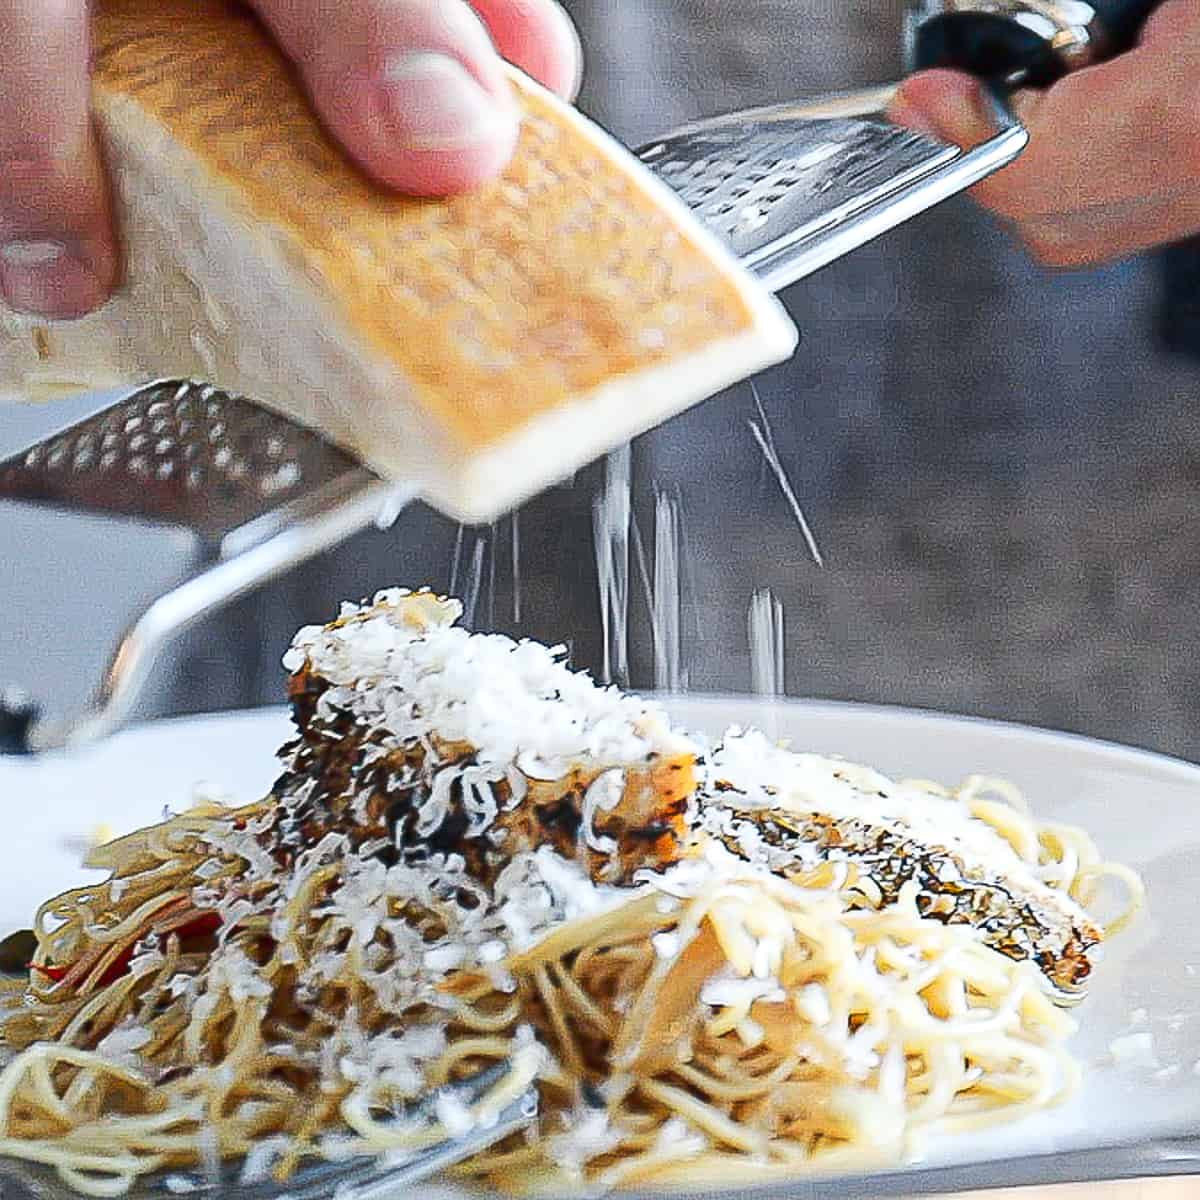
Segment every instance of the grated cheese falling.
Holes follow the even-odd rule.
[[[750,387],[759,416],[758,420],[748,420],[748,426],[776,480],[796,520],[814,562],[820,567],[824,567],[824,561],[812,530],[793,489],[786,469],[783,465],[775,444],[772,430],[756,386],[751,382]]]
[[[777,718],[774,706],[770,702],[785,694],[785,626],[783,606],[770,589],[761,589],[754,592],[751,598],[748,615],[748,637],[750,656],[752,693],[763,699],[761,718],[765,731],[774,739],[777,735]]]
[[[459,522],[457,526],[454,547],[452,557],[448,589],[448,593],[452,595],[458,595],[458,585],[464,538],[465,526]]]
[[[655,632],[655,687],[660,691],[674,694],[684,691],[686,686],[681,667],[680,517],[677,502],[661,491],[656,497],[655,518],[655,542],[652,627]]]
[[[494,629],[496,624],[495,615],[496,570],[498,539],[498,522],[492,522],[489,528],[488,555],[487,615],[487,625],[488,629]]]
[[[629,673],[628,645],[629,589],[629,560],[631,513],[631,446],[627,444],[609,454],[605,464],[605,480],[603,490],[593,506],[593,536],[602,627],[604,641],[602,677],[604,681],[627,685]]]
[[[487,537],[481,534],[476,539],[471,562],[465,582],[463,608],[463,621],[468,626],[474,626],[478,608],[478,602],[482,583],[484,554],[487,548]]]
[[[520,527],[519,510],[514,510],[511,515],[510,522],[512,585],[512,617],[515,624],[520,624],[522,617],[521,592],[521,570]]]
[[[761,589],[753,593],[749,610],[748,631],[751,660],[752,688],[754,694],[767,698],[774,698],[785,694],[785,627],[783,606],[770,589]]]
[[[681,549],[684,544],[678,503],[660,492],[656,496],[656,542],[653,569],[648,563],[640,528],[636,520],[631,521],[632,545],[646,609],[649,615],[653,660],[653,675],[660,690],[679,693],[687,690],[687,673],[682,664],[682,624]]]

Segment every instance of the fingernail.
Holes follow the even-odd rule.
[[[0,291],[9,305],[18,311],[54,318],[78,317],[98,306],[104,300],[104,290],[94,270],[74,254],[66,244],[48,240],[11,242],[0,248]]]
[[[392,133],[401,146],[416,149],[448,149],[479,144],[495,136],[513,122],[515,112],[511,101],[502,100],[487,93],[461,63],[450,57],[432,52],[420,52],[400,58],[389,64],[384,73],[387,114]]]

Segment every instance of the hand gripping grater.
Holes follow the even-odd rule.
[[[156,656],[169,640],[212,611],[372,524],[384,521],[412,497],[412,490],[386,482],[324,439],[251,402],[197,382],[170,379],[141,387],[115,404],[0,464],[0,499],[63,508],[133,523],[188,529],[199,542],[198,568],[150,603],[121,639],[84,714],[69,720],[46,719],[32,701],[0,691],[0,752],[38,751],[95,740],[127,721]],[[997,132],[980,146],[965,150],[895,127],[884,116],[895,87],[726,115],[689,125],[641,149],[638,156],[679,194],[765,284],[778,291],[1003,167],[1021,151],[1029,136],[1005,102],[1016,86],[1038,85],[1129,45],[1151,5],[1142,0],[1086,4],[1075,0],[915,0],[908,22],[909,55],[914,66],[946,65],[969,70],[986,81]]]

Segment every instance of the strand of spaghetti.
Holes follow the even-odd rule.
[[[486,1013],[474,1008],[458,1015],[464,1026],[474,1033],[499,1033],[511,1027],[520,1013],[520,997],[514,996],[507,999],[506,1006],[493,1013]]]
[[[112,1021],[99,1022],[98,1018],[102,1012],[119,1007],[128,994],[138,986],[141,981],[138,977],[130,975],[116,981],[107,988],[92,996],[75,1014],[68,1025],[57,1035],[62,1044],[71,1045],[84,1036],[92,1036],[94,1028],[101,1026],[105,1028],[111,1027]]]
[[[595,1179],[595,1186],[607,1190],[638,1182],[651,1180],[666,1165],[683,1161],[695,1163],[698,1168],[707,1145],[702,1137],[692,1134],[659,1140],[652,1149],[645,1153],[631,1156],[600,1172]]]
[[[533,946],[508,957],[502,965],[511,972],[519,973],[532,966],[561,958],[574,951],[618,933],[623,937],[635,938],[642,931],[658,928],[662,915],[656,907],[660,895],[652,890],[639,890],[632,893],[630,899],[607,911],[573,920],[555,929]]]
[[[85,925],[83,931],[88,940],[102,946],[110,946],[117,942],[127,942],[144,930],[154,917],[178,908],[191,907],[191,899],[186,892],[170,892],[156,895],[138,905],[129,915],[107,930],[96,925]]]
[[[1125,907],[1119,914],[1104,925],[1105,937],[1115,936],[1128,926],[1145,905],[1146,894],[1144,881],[1134,870],[1122,864],[1111,862],[1101,862],[1096,865],[1085,867],[1077,876],[1076,885],[1084,889],[1104,878],[1118,879],[1127,888],[1128,900]]]
[[[486,1037],[465,1037],[450,1041],[442,1055],[426,1070],[426,1079],[432,1088],[440,1087],[454,1077],[456,1068],[466,1060],[480,1058],[498,1061],[507,1059],[513,1050],[511,1040],[498,1036]]]
[[[612,1053],[613,1066],[620,1071],[625,1070],[635,1059],[650,1025],[649,1016],[662,984],[675,964],[669,958],[656,961],[627,1013],[619,1037],[613,1042]],[[670,924],[683,954],[696,937],[713,900],[705,897],[693,901]]]
[[[14,1095],[28,1069],[40,1059],[48,1059],[83,1068],[96,1067],[107,1071],[135,1090],[141,1090],[149,1085],[135,1073],[108,1062],[93,1053],[50,1043],[39,1043],[26,1049],[9,1063],[0,1074],[0,1128],[6,1128],[11,1122],[11,1107]]]
[[[100,1197],[113,1197],[122,1195],[129,1190],[137,1177],[137,1172],[114,1172],[102,1178],[87,1174],[70,1165],[59,1164],[56,1171],[66,1185],[85,1195]]]
[[[616,1031],[616,1024],[587,993],[580,985],[572,971],[563,969],[557,964],[551,964],[547,968],[551,981],[559,993],[563,995],[572,1014],[580,1022],[591,1027],[602,1035],[612,1039]]]
[[[531,973],[532,980],[546,1012],[557,1043],[557,1053],[564,1061],[569,1072],[576,1078],[585,1077],[584,1063],[574,1036],[567,1022],[544,966],[539,964],[534,967]]]
[[[64,1140],[74,1145],[82,1145],[91,1142],[99,1145],[110,1144],[115,1132],[119,1132],[120,1138],[129,1143],[145,1144],[155,1134],[181,1124],[199,1121],[203,1115],[197,1107],[185,1107],[136,1116],[109,1117],[74,1128]]]
[[[960,802],[964,803],[971,816],[983,821],[998,833],[1026,863],[1037,864],[1039,857],[1039,843],[1038,830],[1031,820],[1002,801],[991,800],[981,797],[967,799],[960,796]]]
[[[732,1104],[762,1095],[794,1074],[799,1061],[795,1056],[784,1057],[772,1070],[756,1078],[744,1077],[740,1079],[731,1072],[724,1078],[719,1078],[708,1072],[700,1070],[690,1063],[678,1063],[673,1072],[686,1082],[721,1103]]]
[[[638,1091],[684,1119],[691,1125],[706,1133],[720,1143],[740,1150],[753,1156],[765,1154],[767,1140],[763,1132],[752,1129],[727,1117],[718,1109],[680,1088],[654,1079],[643,1079],[638,1086]]]

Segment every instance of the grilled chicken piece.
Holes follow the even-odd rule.
[[[299,736],[284,751],[285,770],[273,789],[281,811],[271,838],[281,854],[294,854],[336,830],[359,844],[380,839],[383,857],[460,853],[474,876],[489,884],[515,852],[548,844],[567,857],[585,856],[593,880],[623,883],[639,868],[668,866],[684,852],[687,806],[696,788],[696,751],[691,742],[672,731],[658,707],[597,684],[562,664],[561,650],[493,635],[470,634],[456,625],[461,606],[425,592],[392,591],[378,595],[373,604],[347,608],[334,624],[301,631],[286,662],[292,671],[289,690]]]
[[[774,745],[759,733],[730,733],[712,755],[700,799],[701,827],[742,859],[768,866],[778,874],[802,877],[823,861],[843,861],[852,868],[852,887],[866,905],[882,906],[895,902],[905,884],[916,882],[918,909],[929,918],[976,927],[985,942],[1011,958],[1032,960],[1064,999],[1081,994],[1092,970],[1092,954],[1103,938],[1100,930],[1073,898],[1038,879],[1036,865],[1024,862],[998,832],[954,800],[908,785],[899,785],[871,769],[812,754],[797,754]]]

